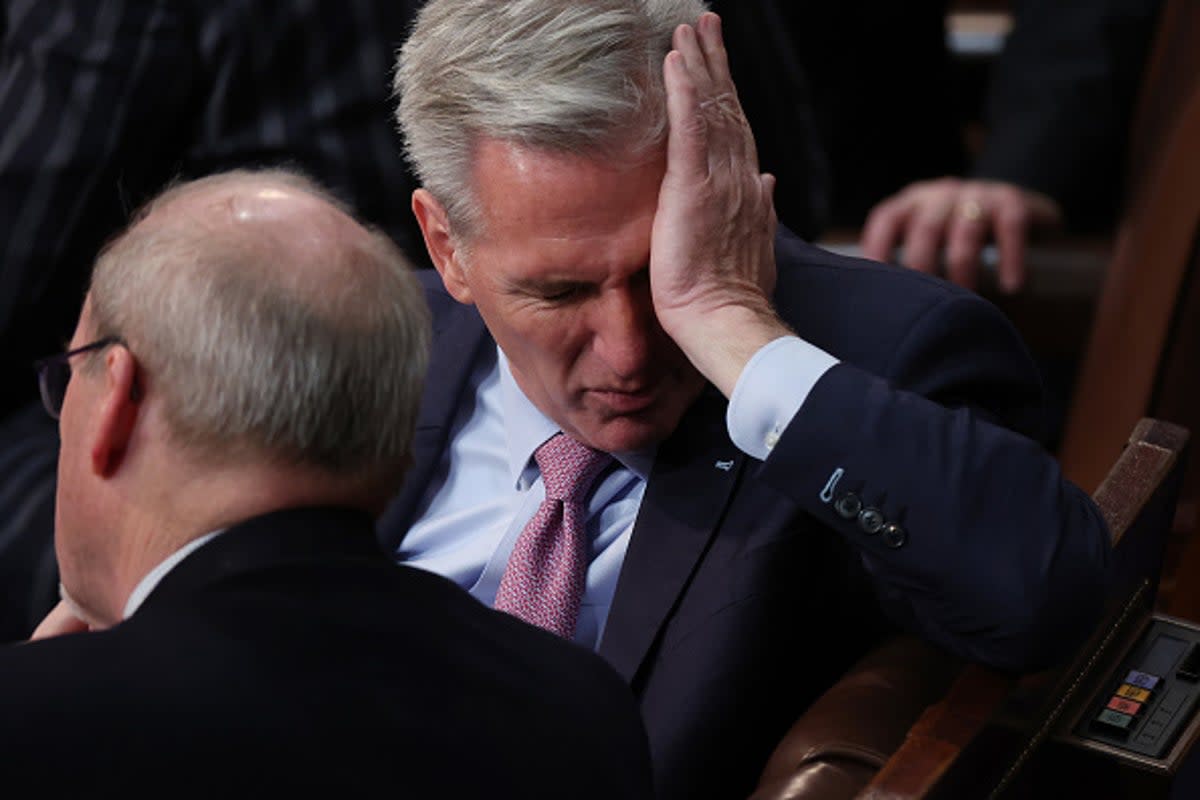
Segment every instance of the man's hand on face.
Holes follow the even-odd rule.
[[[30,641],[34,641],[72,633],[81,633],[90,631],[88,624],[77,617],[65,601],[60,601],[39,624],[31,636]]]
[[[994,239],[999,251],[998,284],[1006,292],[1015,292],[1026,282],[1027,273],[1024,257],[1028,237],[1031,229],[1056,227],[1061,223],[1062,213],[1057,203],[1048,196],[1008,183],[947,178],[914,183],[881,202],[871,211],[864,226],[861,241],[864,256],[881,261],[891,260],[893,248],[904,247],[903,265],[925,272],[937,272],[943,259],[941,252],[943,242],[946,276],[953,282],[972,289],[976,286],[982,248],[989,239]]]
[[[666,168],[653,227],[650,260],[650,282],[655,312],[662,326],[700,372],[729,397],[746,362],[763,345],[790,332],[773,311],[769,298],[775,282],[774,237],[777,222],[773,203],[774,177],[759,172],[755,143],[731,79],[718,16],[708,13],[694,26],[681,26],[675,31],[672,50],[664,61],[669,127]]]

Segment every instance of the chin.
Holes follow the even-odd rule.
[[[655,446],[668,437],[677,426],[680,415],[673,415],[670,420],[663,420],[659,414],[654,418],[642,418],[635,416],[613,418],[578,428],[577,438],[594,448],[610,453],[631,452],[644,450]]]
[[[574,437],[596,449],[611,453],[640,451],[655,447],[675,431],[685,413],[699,394],[703,384],[698,379],[695,386],[680,386],[659,396],[649,407],[635,413],[617,413],[614,409],[599,405],[584,409],[573,419],[568,419],[570,428],[563,424],[563,430],[569,430]]]

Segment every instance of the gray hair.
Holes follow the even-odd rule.
[[[172,435],[199,455],[220,460],[248,455],[371,481],[398,481],[409,461],[412,432],[427,362],[430,322],[422,291],[405,257],[388,237],[365,228],[315,255],[315,270],[288,269],[286,250],[272,235],[247,226],[207,224],[203,216],[167,226],[143,219],[178,197],[204,187],[253,179],[253,187],[285,186],[302,190],[344,210],[344,206],[302,175],[275,170],[231,172],[174,187],[158,197],[98,258],[90,285],[91,315],[96,336],[121,336],[163,398],[166,420]]]
[[[477,227],[479,212],[469,184],[475,141],[486,137],[556,153],[600,154],[646,150],[664,142],[667,128],[662,62],[671,46],[672,33],[679,24],[694,24],[706,9],[702,0],[431,0],[423,8],[400,52],[393,85],[398,98],[397,120],[405,142],[405,155],[425,188],[437,198],[462,233]]]

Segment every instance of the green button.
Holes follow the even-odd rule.
[[[1130,715],[1117,712],[1110,709],[1106,709],[1097,716],[1096,722],[1107,727],[1116,728],[1122,731],[1127,731],[1130,727],[1134,718]]]

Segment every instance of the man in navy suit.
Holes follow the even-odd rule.
[[[69,351],[42,363],[41,396],[62,432],[55,539],[64,601],[38,629],[39,641],[0,648],[0,741],[8,786],[37,787],[50,796],[368,796],[387,786],[396,797],[649,798],[651,781],[644,731],[628,686],[595,655],[480,605],[443,577],[397,565],[378,548],[373,520],[395,490],[407,465],[428,341],[428,315],[407,262],[390,240],[359,225],[312,183],[293,174],[235,172],[181,185],[165,193],[100,258]]]
[[[433,359],[417,429],[414,471],[381,522],[381,535],[402,561],[443,573],[492,605],[545,494],[533,453],[559,432],[615,459],[586,499],[587,552],[573,639],[605,656],[633,686],[648,728],[659,794],[667,799],[748,795],[771,748],[796,715],[892,623],[899,623],[962,655],[1014,670],[1044,665],[1078,641],[1097,617],[1110,548],[1102,520],[1085,494],[1064,480],[1052,458],[1033,440],[1041,409],[1036,373],[1015,331],[987,302],[927,276],[829,255],[776,230],[772,177],[758,172],[754,143],[729,77],[718,18],[695,1],[431,0],[401,52],[396,81],[399,121],[422,185],[412,203],[438,274],[425,283],[436,321]]]

